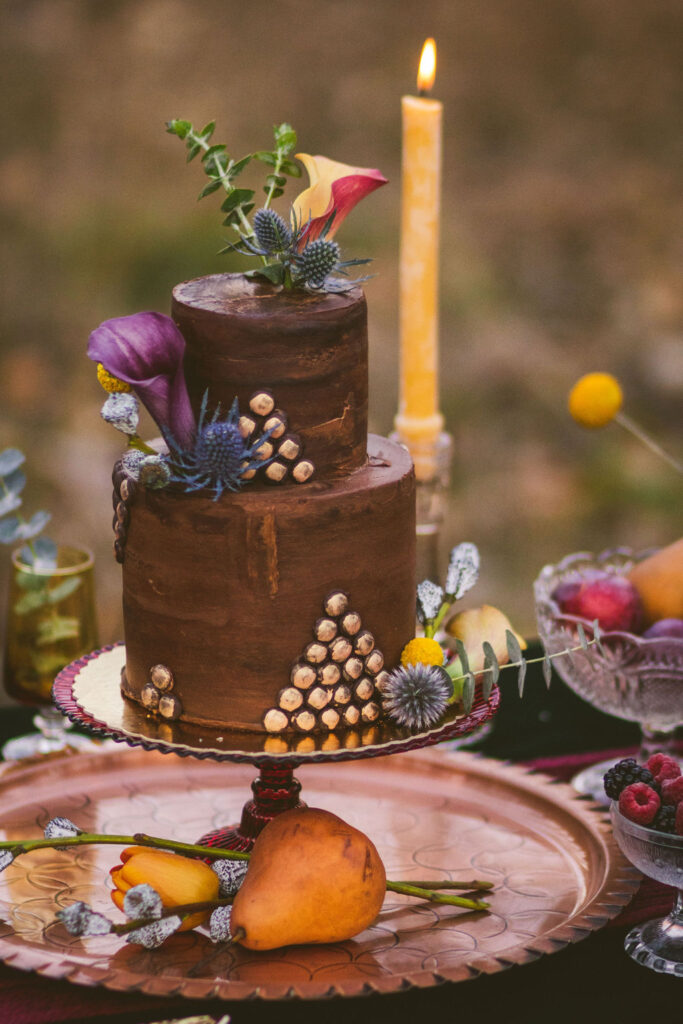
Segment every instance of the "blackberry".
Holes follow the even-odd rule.
[[[627,758],[619,762],[606,772],[604,776],[604,787],[606,795],[613,800],[617,800],[624,788],[634,783],[641,782],[646,784],[659,793],[660,789],[651,772],[646,768],[640,765],[632,758]]]
[[[652,821],[650,827],[658,831],[671,834],[675,834],[676,805],[662,805]]]

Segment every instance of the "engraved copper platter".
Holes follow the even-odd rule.
[[[491,914],[474,914],[389,894],[376,924],[352,940],[334,945],[293,947],[257,954],[237,947],[217,948],[199,931],[174,936],[163,948],[148,952],[107,936],[81,939],[70,936],[54,919],[55,907],[80,899],[115,917],[108,895],[107,869],[118,859],[116,847],[83,847],[76,853],[45,850],[20,858],[0,876],[0,958],[15,967],[78,983],[152,994],[221,999],[351,996],[459,981],[533,960],[587,936],[617,914],[635,892],[639,876],[617,850],[603,812],[575,796],[571,788],[520,768],[466,754],[433,750],[395,757],[335,764],[307,764],[299,770],[309,805],[326,807],[368,833],[376,843],[391,879],[476,876],[495,882]],[[123,833],[139,830],[192,840],[199,830],[238,815],[253,769],[132,749],[108,751],[9,770],[0,776],[0,834],[8,838],[38,836],[49,817],[64,814],[86,829]]]

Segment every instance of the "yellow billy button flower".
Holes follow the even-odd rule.
[[[568,405],[570,413],[576,422],[587,428],[594,429],[606,426],[620,410],[623,402],[623,393],[618,381],[610,373],[594,372],[583,376],[574,385],[570,391],[568,399]]]
[[[217,874],[203,861],[187,858],[170,852],[134,846],[125,849],[121,854],[121,864],[111,869],[110,874],[115,887],[111,894],[113,902],[122,911],[125,893],[134,886],[145,883],[151,885],[160,896],[165,908],[200,902],[215,900],[219,894],[219,880]],[[184,920],[180,931],[190,930],[204,923],[210,911],[194,914]]]
[[[114,393],[121,392],[126,393],[131,391],[131,386],[108,372],[102,363],[97,363],[97,379],[103,389],[109,393]]]
[[[404,648],[401,654],[401,665],[405,666],[421,664],[432,666],[442,666],[444,661],[443,649],[437,641],[431,638],[418,637],[411,640]]]
[[[486,604],[479,607],[460,612],[446,624],[446,632],[451,636],[461,640],[465,647],[471,670],[475,675],[483,670],[485,657],[483,643],[488,640],[500,665],[506,664],[509,660],[506,639],[506,630],[510,630],[515,636],[522,650],[526,649],[527,645],[524,639],[515,632],[507,616],[497,608]]]

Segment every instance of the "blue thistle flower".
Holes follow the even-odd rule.
[[[435,724],[444,714],[448,706],[448,702],[453,693],[453,684],[447,672],[441,667],[421,664],[397,667],[390,675],[383,687],[383,705],[388,716],[400,725],[412,729],[425,729]]]
[[[253,220],[253,230],[259,246],[265,255],[270,255],[288,252],[293,246],[293,236],[290,228],[282,217],[272,209],[263,208],[256,211]]]
[[[310,286],[314,288],[323,288],[326,279],[339,264],[341,254],[339,246],[335,241],[320,238],[308,244],[300,255],[298,262],[298,267],[302,279]]]
[[[244,473],[268,465],[267,460],[257,458],[258,450],[271,434],[270,430],[249,441],[242,436],[239,425],[240,416],[237,399],[235,399],[225,420],[219,420],[220,405],[210,420],[206,422],[208,392],[204,393],[195,440],[192,448],[188,450],[182,449],[171,435],[166,437],[169,448],[170,481],[182,484],[187,492],[205,489],[214,490],[214,501],[226,490],[237,492],[245,482]]]

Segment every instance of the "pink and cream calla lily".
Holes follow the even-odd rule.
[[[333,237],[343,220],[358,202],[373,191],[388,182],[378,169],[355,167],[323,157],[301,153],[296,155],[308,172],[310,184],[292,203],[293,218],[298,225],[303,226],[301,245],[319,237],[330,217],[334,216],[326,237]]]

